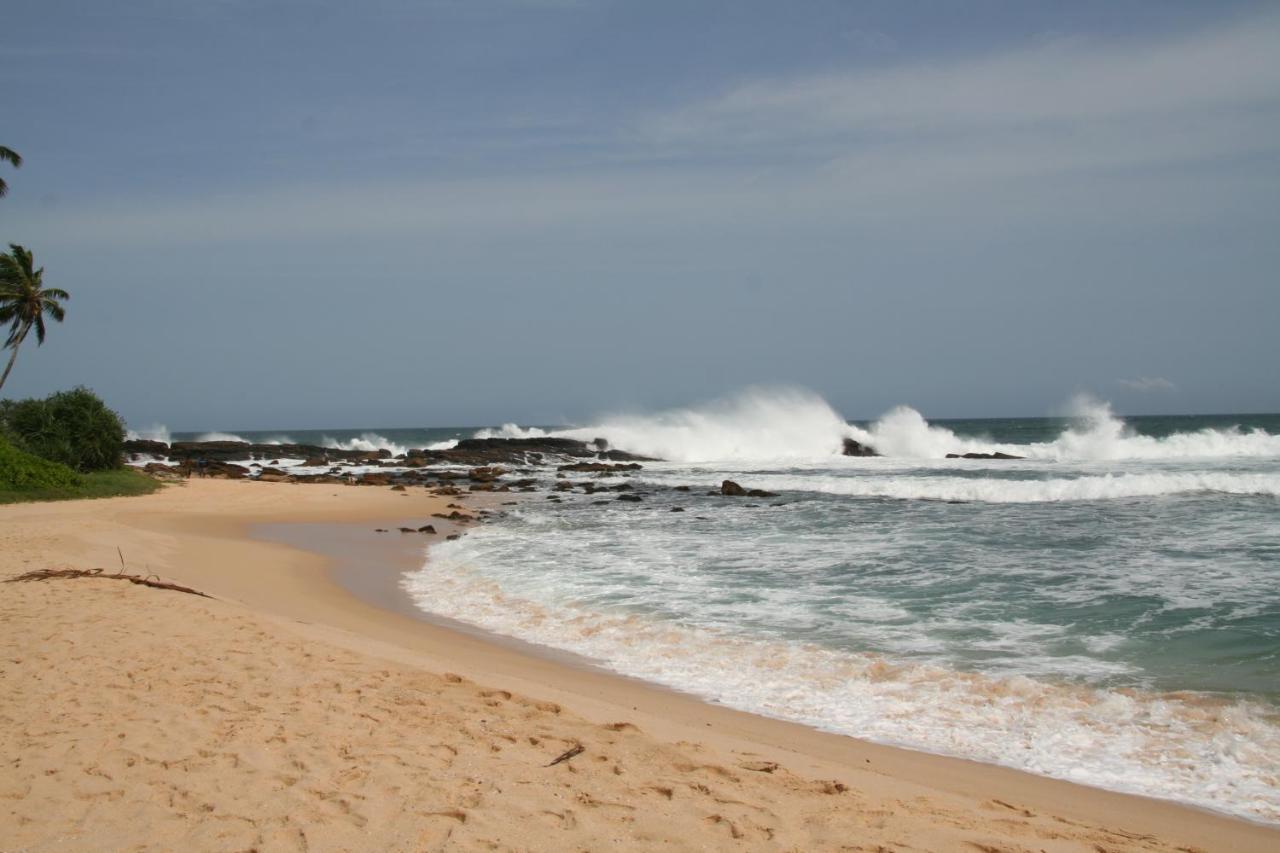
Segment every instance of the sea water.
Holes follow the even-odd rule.
[[[773,391],[749,393],[715,405],[652,415],[605,419],[580,429],[491,428],[478,435],[604,437],[614,447],[662,459],[627,478],[602,478],[596,485],[630,482],[644,501],[626,504],[603,494],[529,495],[497,522],[432,548],[424,567],[405,578],[404,587],[423,610],[532,642],[585,655],[608,668],[742,709],[884,743],[995,763],[1111,789],[1174,799],[1268,822],[1280,822],[1280,415],[1118,418],[1102,403],[1080,401],[1073,417],[929,422],[912,409],[898,408],[873,423],[849,424],[815,394]],[[446,446],[474,429],[288,436],[352,447]],[[778,497],[729,498],[711,494],[727,478]],[[881,458],[840,456],[845,436],[875,447]],[[1001,451],[1022,460],[945,459],[947,453]]]

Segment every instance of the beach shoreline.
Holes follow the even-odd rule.
[[[451,498],[381,488],[193,480],[145,498],[0,507],[0,572],[6,575],[49,566],[112,567],[119,547],[130,570],[145,570],[210,593],[213,602],[151,590],[111,590],[111,595],[154,605],[162,595],[171,608],[201,613],[229,611],[270,636],[343,652],[361,672],[391,665],[409,672],[445,674],[506,694],[528,697],[535,716],[541,703],[571,712],[574,722],[556,712],[557,725],[580,726],[579,743],[603,728],[635,744],[614,747],[635,752],[629,776],[680,777],[679,762],[657,746],[686,748],[700,757],[689,766],[773,768],[728,770],[744,803],[762,795],[774,798],[778,826],[761,836],[770,847],[822,813],[824,832],[838,825],[893,846],[928,837],[927,849],[950,849],[979,844],[1026,844],[1031,849],[1078,849],[1087,843],[1107,849],[1275,849],[1280,830],[1170,802],[1088,788],[1005,768],[865,742],[731,709],[486,635],[428,619],[392,588],[429,541],[424,535],[396,532],[402,522],[433,523],[441,536],[454,532],[451,523],[432,518]],[[111,582],[100,580],[0,586],[7,611],[48,622],[50,601],[72,601],[128,629],[129,612],[99,613],[93,598]],[[748,837],[750,820],[705,811],[706,806],[667,796],[664,809],[684,808],[703,833],[684,843],[728,846]],[[492,808],[487,820],[456,821],[446,837],[457,843],[478,826],[508,847],[543,843],[518,840],[520,807]],[[550,826],[546,838],[579,845],[595,831],[634,832],[644,823],[632,815],[611,823]],[[33,675],[20,663],[9,663],[4,681],[22,688]],[[821,781],[850,792],[849,801],[833,808],[832,795],[809,787]],[[0,826],[14,820],[29,795],[14,798],[15,808],[0,815]],[[9,838],[38,836],[31,824],[14,823]],[[32,743],[8,744],[30,762]],[[217,778],[233,787],[237,773],[225,769]],[[22,707],[5,708],[5,718],[22,719]],[[827,847],[831,837],[810,835],[807,842]],[[198,814],[181,822],[188,831],[202,823]],[[219,641],[217,626],[205,626],[208,642]],[[341,732],[320,731],[321,739],[340,738]],[[74,849],[33,843],[31,849]]]

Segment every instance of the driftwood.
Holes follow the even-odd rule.
[[[550,767],[566,761],[584,752],[585,747],[580,744],[577,744],[561,754],[546,766]]]
[[[53,579],[70,579],[90,577],[124,580],[134,584],[165,590],[180,592],[210,598],[208,594],[191,588],[160,580],[155,574],[146,576],[127,574],[122,570],[113,574],[105,574],[105,569],[98,568],[94,569],[43,569],[29,572],[9,578],[5,581],[9,583],[18,582],[43,581]]]

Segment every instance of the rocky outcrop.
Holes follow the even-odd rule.
[[[876,450],[851,438],[845,437],[843,441],[842,455],[858,457],[876,457],[881,455]]]
[[[987,453],[970,452],[962,454],[950,453],[946,454],[946,459],[961,459],[998,460],[1011,460],[1024,459],[1025,457],[1013,455],[1001,452]]]
[[[735,482],[730,480],[726,480],[722,482],[720,494],[725,496],[742,497],[777,497],[776,493],[774,493],[759,489],[747,489]]]

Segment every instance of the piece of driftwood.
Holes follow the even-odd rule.
[[[584,752],[585,747],[580,744],[577,744],[561,754],[546,766],[550,767],[566,761]]]
[[[189,587],[163,581],[156,575],[147,576],[127,574],[122,570],[113,574],[106,574],[104,569],[42,569],[7,578],[6,583],[21,582],[42,581],[54,579],[70,579],[90,577],[123,580],[136,584],[158,589],[180,592],[210,598],[208,594]]]

